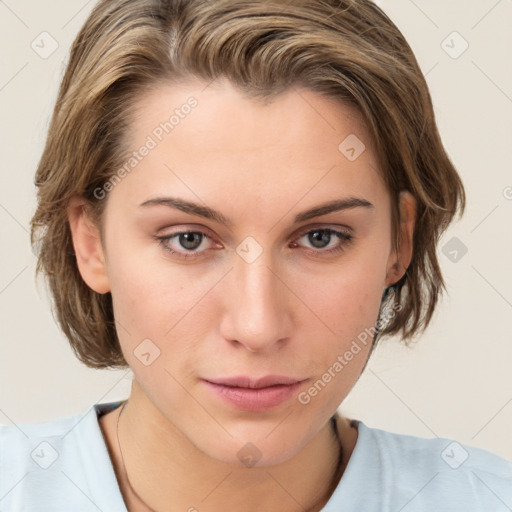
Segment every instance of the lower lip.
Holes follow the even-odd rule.
[[[239,409],[249,411],[264,411],[280,405],[288,400],[296,394],[302,382],[288,385],[278,385],[257,389],[227,386],[204,381],[209,388],[226,402]]]

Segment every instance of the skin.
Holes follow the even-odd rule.
[[[360,376],[370,352],[370,342],[305,406],[295,396],[278,406],[262,412],[240,411],[218,399],[200,379],[240,375],[257,377],[275,373],[304,379],[299,391],[307,391],[349,347],[358,334],[376,324],[383,289],[401,278],[411,259],[416,204],[409,192],[400,194],[401,242],[397,252],[392,241],[390,196],[379,173],[370,138],[357,112],[352,107],[326,98],[306,89],[290,89],[266,105],[244,97],[226,81],[218,80],[208,87],[202,82],[179,85],[161,85],[147,92],[137,103],[127,142],[135,151],[158,124],[192,95],[199,103],[103,200],[107,201],[102,237],[77,196],[70,201],[68,213],[79,270],[85,282],[99,294],[111,291],[118,334],[123,353],[134,374],[131,393],[119,425],[119,438],[131,486],[155,510],[216,512],[229,510],[297,512],[320,510],[327,500],[338,456],[338,443],[328,422]],[[128,510],[147,510],[130,490],[123,475],[115,432],[119,408],[99,419]],[[165,206],[138,207],[143,201],[159,196],[178,197],[214,208],[232,221],[231,227]],[[199,257],[183,260],[167,252],[154,238],[189,229],[209,234],[193,246]],[[359,207],[330,213],[294,225],[294,215],[324,202],[349,196],[365,198],[374,208]],[[357,440],[357,430],[342,416],[337,417],[343,451],[343,472]],[[349,161],[337,147],[349,134],[355,134],[367,147],[355,161]],[[306,234],[316,228],[349,229],[354,237],[349,243],[332,235],[322,245]],[[255,239],[264,252],[249,264],[235,250],[248,235]],[[158,347],[161,353],[148,367],[133,352],[145,338]],[[245,467],[236,454],[248,441],[257,447],[262,456],[254,467]],[[187,253],[181,237],[166,241],[176,252]],[[341,252],[328,254],[327,250],[341,246]]]

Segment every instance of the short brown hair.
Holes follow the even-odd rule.
[[[382,174],[391,195],[394,247],[398,247],[398,191],[409,190],[417,200],[417,219],[413,242],[413,258],[404,276],[384,293],[381,309],[391,306],[396,311],[386,326],[374,336],[400,334],[405,343],[429,324],[440,294],[445,287],[436,253],[437,242],[459,209],[462,216],[465,206],[464,187],[444,148],[438,132],[427,84],[413,53],[400,31],[382,10],[369,0],[101,0],[94,8],[72,45],[66,72],[61,83],[46,142],[35,177],[39,203],[31,221],[31,243],[39,249],[36,275],[43,270],[52,295],[54,313],[78,358],[90,368],[127,367],[117,336],[110,293],[98,294],[87,286],[78,271],[66,209],[70,198],[76,194],[86,199],[100,226],[106,200],[98,199],[93,192],[108,180],[125,159],[122,139],[130,120],[130,107],[152,85],[196,78],[209,82],[223,76],[250,98],[270,99],[294,86],[303,86],[324,96],[354,105],[361,113],[371,135]]]

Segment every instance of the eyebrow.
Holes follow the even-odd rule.
[[[146,207],[158,205],[164,205],[191,214],[215,221],[226,226],[232,226],[232,221],[219,212],[209,207],[179,198],[167,197],[156,197],[145,201],[138,206],[142,207]],[[374,205],[364,198],[352,197],[333,200],[313,207],[300,213],[295,216],[294,223],[298,223],[333,212],[352,209],[359,207],[374,209]]]

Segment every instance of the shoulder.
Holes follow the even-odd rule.
[[[367,426],[361,421],[354,420],[358,433],[357,442],[344,474],[325,512],[334,512],[342,503],[347,511],[365,510],[365,512],[393,512],[400,510],[411,512],[438,510],[448,510],[452,512],[503,512],[512,510],[512,462],[488,451],[446,438],[425,438],[392,432]]]
[[[119,403],[113,402],[106,404],[93,404],[84,412],[46,422],[4,425],[0,425],[0,510],[46,510],[59,511],[70,510],[70,505],[76,511],[89,509],[94,495],[99,501],[103,499],[100,490],[107,485],[116,486],[115,476],[98,423],[98,411],[105,411]],[[48,508],[41,506],[46,503]]]
[[[441,505],[441,496],[445,504],[449,503],[458,506],[465,502],[473,510],[505,510],[512,505],[512,462],[488,451],[447,438],[425,438],[391,432],[375,428],[370,428],[360,424],[361,431],[366,433],[366,441],[374,450],[373,461],[387,480],[390,489],[401,490],[401,494],[419,502],[437,499]]]

